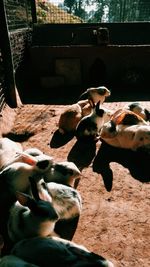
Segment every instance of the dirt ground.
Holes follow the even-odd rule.
[[[77,188],[82,196],[83,204],[83,209],[79,221],[77,229],[73,238],[74,241],[85,246],[90,250],[103,256],[111,260],[116,267],[150,267],[150,178],[148,162],[144,165],[144,160],[142,157],[138,159],[141,164],[140,169],[147,169],[146,175],[145,179],[139,179],[131,174],[131,169],[126,165],[112,161],[110,164],[112,171],[113,181],[112,188],[108,184],[109,190],[107,190],[107,182],[112,179],[106,175],[105,179],[101,174],[93,170],[93,162],[101,146],[100,142],[95,145],[85,144],[78,144],[75,137],[69,140],[57,137],[58,121],[60,115],[67,106],[61,105],[32,105],[28,104],[16,109],[16,117],[15,124],[11,132],[18,135],[32,133],[27,140],[22,140],[22,144],[24,148],[32,147],[36,147],[48,154],[53,156],[55,160],[62,161],[67,160],[74,161],[81,170],[81,179]],[[124,102],[115,102],[111,103],[104,103],[104,106],[115,110],[124,105]],[[145,105],[150,107],[150,102],[144,102]],[[131,155],[132,162],[132,154],[129,156],[128,161]],[[103,164],[100,158],[100,164]],[[119,151],[115,152],[119,155]]]

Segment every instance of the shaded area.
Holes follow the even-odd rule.
[[[75,163],[81,171],[84,168],[89,166],[90,165],[92,161],[95,156],[96,152],[96,142],[94,141],[89,142],[77,141],[71,149],[67,157],[68,161],[71,161]]]
[[[58,129],[54,132],[54,133],[51,139],[49,144],[51,148],[58,148],[68,143],[74,136],[74,134],[72,133],[61,134]]]
[[[147,84],[149,84],[149,75],[147,70],[143,72],[143,70],[134,68],[128,70],[124,67],[119,68],[117,73],[114,76],[114,81],[109,81],[108,77],[106,77],[106,73],[108,68],[105,64],[100,58],[96,58],[89,68],[86,81],[80,85],[61,86],[53,89],[50,85],[48,88],[42,88],[41,84],[40,79],[44,73],[39,73],[36,62],[32,62],[31,56],[28,51],[26,58],[20,65],[17,69],[15,75],[16,86],[21,100],[23,104],[43,104],[47,105],[49,104],[53,105],[57,104],[63,105],[72,104],[76,102],[78,98],[87,88],[96,86],[105,85],[111,92],[111,96],[107,98],[107,102],[122,101],[137,101],[141,100],[145,101],[150,100],[150,96],[149,91]],[[43,51],[37,51],[37,57],[43,57]],[[80,52],[82,56],[82,51],[80,51]],[[118,57],[120,55],[118,51]],[[49,55],[47,53],[47,58]],[[35,64],[35,67],[32,66]],[[71,52],[74,53],[74,51]]]
[[[115,162],[116,162],[120,164],[126,168],[128,168],[132,177],[142,182],[150,182],[150,172],[149,168],[150,156],[150,151],[147,151],[141,148],[136,151],[131,151],[133,150],[127,149],[117,148],[110,145],[109,145],[103,141],[97,154],[93,162],[93,171],[98,173],[102,175],[105,187],[107,191],[111,191],[113,183],[113,172],[110,167],[108,163]]]
[[[3,137],[6,137],[10,139],[15,142],[23,142],[27,140],[32,136],[34,135],[34,132],[24,131],[23,133],[19,133],[11,132],[4,134],[3,133]]]
[[[12,194],[8,194],[8,184],[6,183],[4,183],[4,178],[2,173],[0,176],[0,208],[1,212],[0,221],[0,235],[2,235],[4,241],[4,245],[1,251],[2,256],[9,254],[12,248],[14,243],[11,240],[8,234],[8,229],[7,224],[9,216],[10,207],[15,203],[16,199]]]
[[[100,85],[107,84],[107,81],[106,68],[105,64],[101,58],[96,58],[95,60],[89,69],[88,77],[89,79],[89,85],[87,86],[92,87],[98,87]]]

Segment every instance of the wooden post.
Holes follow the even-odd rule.
[[[34,23],[32,24],[37,23],[37,19],[36,8],[36,4],[35,0],[31,0],[31,9],[32,21]]]

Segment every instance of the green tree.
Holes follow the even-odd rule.
[[[91,12],[93,13],[88,13],[91,14],[89,19],[88,22],[101,22],[101,19],[104,13],[104,8],[109,0],[72,0],[74,1],[68,0],[64,0],[64,6],[67,7],[68,11],[73,14],[82,18],[83,19],[89,18],[88,17],[88,15],[86,11],[86,7],[88,6],[92,6],[94,3],[96,6],[96,10]]]
[[[147,0],[139,0],[139,21],[150,21],[150,2]]]
[[[87,2],[87,0],[64,0],[64,5],[67,9],[69,13],[79,17],[83,19],[85,19],[85,18],[87,14],[85,10],[85,6]]]
[[[150,7],[149,0],[64,0],[64,5],[68,8],[69,12],[91,23],[98,23],[103,21],[103,16],[105,15],[106,7],[108,11],[107,18],[108,23],[109,22],[117,22],[142,21],[146,20],[149,21],[150,19]],[[86,6],[91,6],[94,4],[96,8],[93,10],[89,11],[89,13],[86,12]]]
[[[138,19],[138,14],[139,14],[138,10],[139,4],[139,0],[110,0],[109,3],[109,22],[120,22],[137,21]]]
[[[98,22],[96,23],[101,22],[102,22],[102,19],[105,13],[105,8],[110,6],[109,5],[110,0],[95,0],[95,1],[93,0],[92,3],[96,5],[96,10],[93,15],[93,22]]]
[[[64,6],[67,7],[70,14],[73,12],[73,8],[75,4],[76,0],[64,0]]]

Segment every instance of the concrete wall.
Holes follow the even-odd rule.
[[[106,85],[113,90],[122,90],[123,94],[129,91],[136,92],[136,90],[148,90],[147,84],[150,84],[150,37],[150,23],[118,23],[114,24],[102,24],[96,25],[78,24],[66,25],[60,24],[38,25],[34,24],[33,31],[32,47],[29,50],[29,61],[26,67],[27,76],[23,79],[27,82],[26,86],[34,95],[40,90],[43,94],[49,92],[50,97],[57,96],[58,93],[67,96],[71,94],[79,95],[84,89],[90,86]],[[99,39],[95,34],[99,27],[106,28],[108,31],[104,39]]]
[[[48,95],[49,98],[74,96],[78,95],[87,88],[91,86],[95,86],[104,85],[115,91],[120,90],[124,94],[131,92],[135,93],[139,90],[149,90],[147,84],[150,84],[150,37],[150,23],[117,23],[115,24],[101,24],[97,25],[81,24],[62,24],[34,25],[32,35],[32,42],[25,59],[17,70],[16,76],[17,80],[17,88],[23,100],[32,102],[31,98],[34,100],[38,95],[44,99],[44,95]],[[99,28],[106,28],[106,35],[100,37],[96,34]]]
[[[76,23],[78,24],[45,24],[41,25],[35,24],[33,28],[33,45],[43,46],[64,45],[93,45],[97,44],[97,39],[94,33],[93,35],[93,30],[96,30],[101,27],[108,29],[109,33],[109,43],[112,45],[137,45],[150,44],[150,34],[149,36],[150,28],[150,23],[148,22],[137,23],[136,22],[128,23],[109,23],[89,24],[81,23],[83,24]]]
[[[121,89],[123,93],[129,90],[138,90],[136,89],[148,90],[147,86],[150,82],[150,46],[115,46],[109,45],[107,46],[65,46],[51,47],[45,46],[41,47],[35,46],[30,49],[31,71],[33,75],[32,77],[36,90],[41,87],[42,91],[49,89],[50,92],[55,94],[55,87],[57,87],[64,92],[76,93],[78,94],[88,87],[91,86],[105,85],[114,90]],[[68,84],[67,79],[68,75],[76,78],[77,80],[73,79],[74,82]],[[70,68],[67,74],[66,59],[70,60]],[[58,60],[62,66],[62,69],[55,64]],[[79,64],[77,63],[77,67],[74,66],[75,62],[75,59],[79,60]],[[45,85],[42,79],[45,78]],[[81,79],[79,79],[79,71],[80,75]],[[60,79],[61,77],[65,79]],[[78,66],[79,70],[77,71]]]

